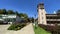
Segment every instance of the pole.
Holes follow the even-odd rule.
[[[36,19],[36,15],[33,16],[35,16],[34,20],[35,26],[36,29],[37,27],[37,23],[35,17]]]

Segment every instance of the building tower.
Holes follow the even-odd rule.
[[[46,21],[46,12],[44,8],[44,3],[39,3],[37,7],[38,9],[37,8],[38,12],[38,24],[42,24],[46,25],[47,24]]]

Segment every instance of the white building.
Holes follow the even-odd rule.
[[[2,21],[4,23],[8,23],[13,24],[11,23],[19,22],[20,21],[20,17],[16,15],[12,14],[13,15],[2,15],[4,14],[0,15],[0,21]]]
[[[44,8],[44,4],[43,3],[39,3],[41,4],[38,4],[38,24],[47,24],[46,21],[46,12]]]
[[[56,24],[60,25],[60,10],[56,12],[53,13],[55,14],[46,14],[46,12],[44,8],[44,3],[40,3],[39,5],[38,3],[38,24],[50,25],[55,25]]]

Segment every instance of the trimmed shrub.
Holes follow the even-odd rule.
[[[13,24],[7,29],[10,30],[17,30],[15,31],[19,30],[25,26],[27,25],[25,24]]]

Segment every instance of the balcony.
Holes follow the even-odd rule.
[[[60,19],[47,19],[47,21],[60,21]]]
[[[58,16],[56,15],[45,15],[48,16]]]

